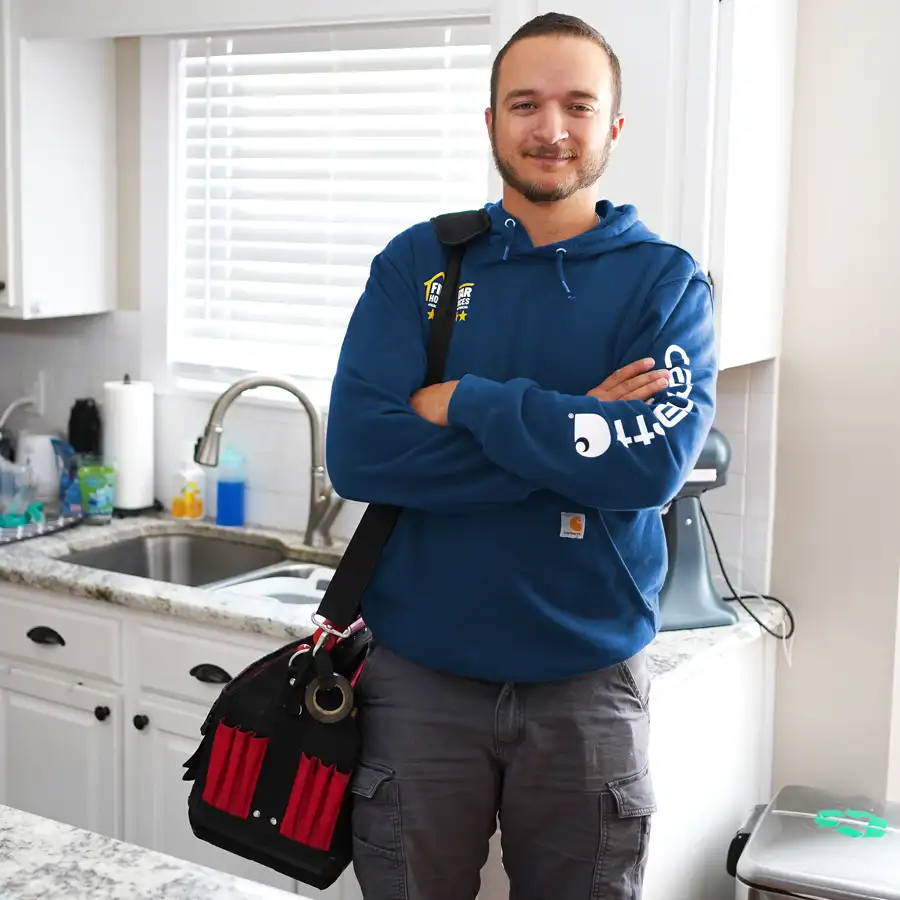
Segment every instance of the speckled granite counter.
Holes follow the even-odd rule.
[[[211,591],[96,570],[63,562],[58,558],[72,551],[86,549],[134,536],[173,533],[226,534],[231,540],[279,547],[286,556],[301,561],[337,566],[343,547],[320,549],[303,545],[302,534],[258,528],[224,529],[209,524],[176,522],[164,516],[148,516],[114,521],[106,526],[81,526],[50,536],[38,538],[0,548],[0,581],[101,601],[253,633],[272,635],[281,638],[304,637],[311,633],[310,608],[227,591]],[[761,628],[738,606],[739,622],[729,627],[661,633],[650,647],[649,660],[652,677],[685,674],[697,665],[728,652],[735,646],[761,638]],[[776,631],[783,617],[780,610],[751,601],[748,605],[767,626]]]
[[[53,535],[31,539],[0,548],[0,581],[91,599],[203,623],[213,624],[248,632],[289,638],[306,636],[312,632],[309,608],[222,590],[215,591],[173,584],[75,565],[58,559],[71,552],[85,550],[138,536],[185,533],[225,537],[231,541],[279,548],[286,557],[299,561],[337,566],[343,547],[320,549],[304,545],[302,534],[254,527],[227,529],[204,523],[179,522],[165,516],[149,515],[117,520],[103,526],[80,525]]]
[[[14,809],[0,805],[0,900],[208,900],[286,900],[297,895],[219,872]]]

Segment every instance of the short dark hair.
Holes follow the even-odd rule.
[[[526,38],[551,35],[566,35],[584,38],[592,41],[604,50],[610,63],[613,79],[613,90],[611,119],[618,115],[620,111],[622,94],[622,78],[620,61],[603,35],[583,20],[574,16],[551,12],[536,17],[525,23],[514,33],[500,50],[493,62],[490,85],[490,104],[492,112],[496,115],[497,92],[500,66],[509,49],[516,43]]]

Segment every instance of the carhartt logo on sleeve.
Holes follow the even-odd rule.
[[[650,407],[648,413],[640,412],[631,420],[616,419],[612,423],[612,429],[604,417],[596,413],[569,413],[567,417],[574,422],[574,448],[580,456],[592,458],[602,456],[613,444],[613,428],[616,440],[625,447],[649,446],[657,436],[662,436],[686,417],[695,407],[690,395],[693,387],[689,356],[683,349],[676,345],[670,345],[665,352],[665,363],[670,373],[670,382],[665,395],[677,399],[678,403],[668,400]]]
[[[585,516],[582,514],[564,513],[561,514],[561,525],[560,536],[566,538],[583,539],[585,527]]]

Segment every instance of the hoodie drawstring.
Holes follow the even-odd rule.
[[[563,262],[567,251],[563,248],[558,248],[556,252],[557,270],[560,282],[566,292],[568,300],[573,300],[574,296],[566,282],[564,273]]]
[[[505,262],[507,259],[514,236],[514,231],[516,224],[515,220],[511,218],[507,218],[505,222],[506,235],[504,252],[502,258]]]

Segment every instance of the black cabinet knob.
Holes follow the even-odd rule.
[[[36,626],[27,631],[27,637],[34,642],[43,645],[52,645],[65,646],[65,641],[59,633],[52,628],[45,626]]]
[[[95,717],[101,722],[107,719],[110,715],[110,709],[105,706],[97,706],[94,711]]]
[[[205,683],[212,684],[225,684],[231,681],[231,676],[224,669],[214,664],[204,663],[193,667],[189,673],[198,680]]]
[[[149,725],[149,717],[143,714],[139,714],[134,716],[133,721],[134,727],[139,730],[143,730],[145,728]]]

